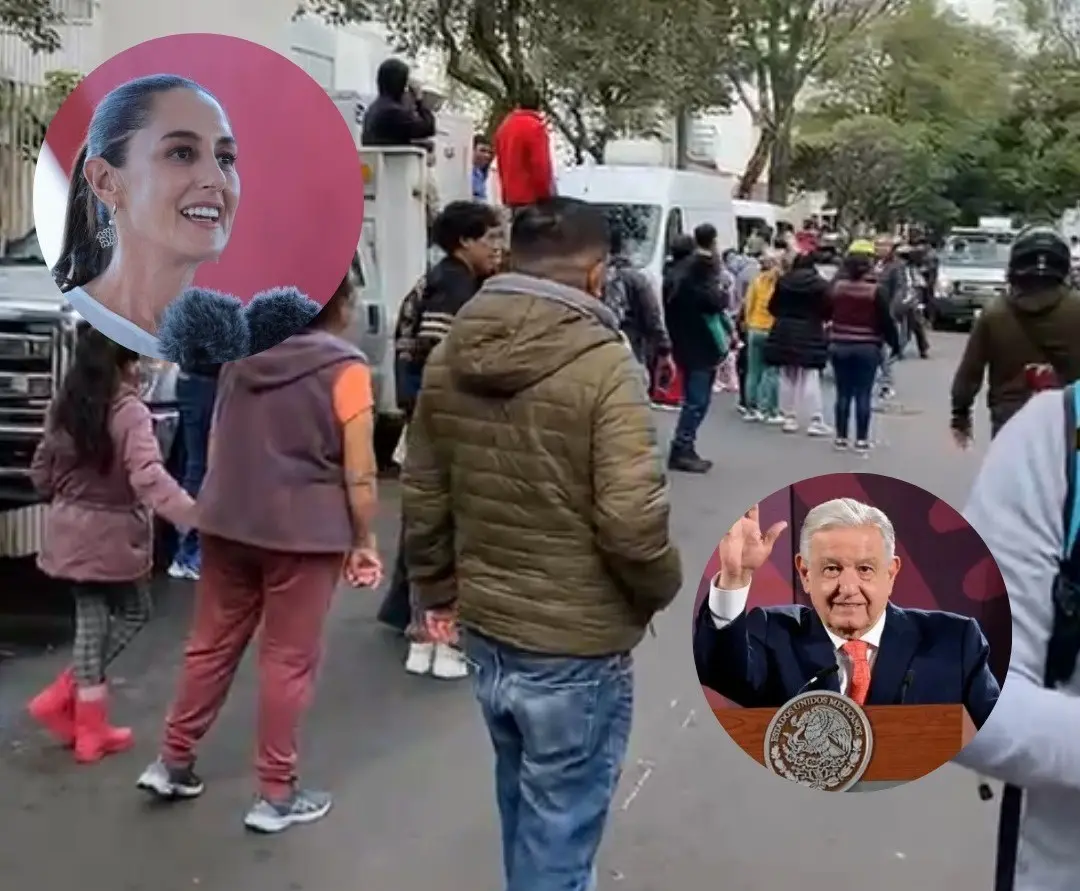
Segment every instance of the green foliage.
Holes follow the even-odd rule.
[[[882,20],[843,52],[833,54],[822,67],[818,95],[798,121],[795,175],[801,187],[826,190],[838,209],[880,225],[901,221],[916,221],[939,228],[987,215],[1058,215],[1080,200],[1080,63],[1065,52],[1019,55],[1013,36],[969,22],[931,0],[915,0],[903,12]],[[861,179],[848,175],[851,164],[874,173]]]
[[[53,70],[45,73],[43,87],[34,87],[8,83],[0,91],[0,117],[9,122],[9,132],[13,135],[18,152],[27,161],[36,162],[49,124],[64,101],[83,78],[79,72],[64,70]]]
[[[739,98],[749,111],[759,131],[758,142],[739,184],[739,195],[748,198],[767,167],[769,171],[770,200],[786,205],[792,149],[793,125],[797,104],[830,56],[841,51],[880,18],[905,0],[791,0],[785,3],[774,0],[740,0],[736,7],[731,36],[735,46],[735,64],[728,72]]]
[[[659,129],[664,108],[704,109],[728,104],[730,84],[726,76],[730,56],[724,37],[730,30],[732,8],[729,0],[535,0],[310,0],[302,4],[304,14],[318,15],[334,23],[375,20],[387,26],[402,51],[413,53],[434,49],[443,55],[450,78],[487,99],[492,125],[517,104],[525,91],[539,87],[552,121],[579,153],[600,156],[608,140],[620,134],[644,135]]]
[[[0,0],[0,27],[11,31],[18,37],[34,52],[53,52],[60,48],[61,41],[57,26],[63,23],[63,17],[54,7],[50,0]]]

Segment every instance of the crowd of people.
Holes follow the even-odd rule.
[[[432,216],[431,238],[441,257],[403,300],[395,332],[396,386],[408,427],[400,447],[402,514],[394,566],[379,617],[409,639],[405,670],[446,680],[474,676],[477,701],[491,738],[507,891],[596,887],[596,856],[627,750],[634,693],[633,651],[682,586],[681,560],[671,536],[667,470],[703,474],[714,465],[697,452],[698,434],[717,390],[733,390],[744,422],[831,440],[837,449],[870,450],[875,399],[892,397],[892,365],[912,336],[921,357],[930,354],[919,305],[933,290],[933,258],[923,243],[855,239],[827,279],[810,227],[791,242],[756,232],[739,251],[724,248],[708,223],[672,242],[660,294],[626,257],[624,233],[596,205],[556,195],[549,167],[533,165],[505,193],[515,207],[508,235],[505,212],[477,198],[488,166],[474,183],[474,200],[452,202]],[[325,817],[333,798],[300,783],[296,731],[312,694],[326,618],[339,582],[372,589],[382,583],[385,548],[372,533],[378,507],[371,379],[364,357],[346,340],[358,289],[350,273],[316,319],[281,343],[238,363],[182,369],[179,393],[187,467],[179,483],[167,472],[139,389],[139,357],[85,324],[33,463],[33,481],[49,505],[40,568],[75,591],[76,633],[71,665],[29,703],[30,714],[83,764],[130,749],[133,732],[110,722],[108,668],[146,622],[154,513],[178,527],[182,537],[170,574],[196,583],[194,616],[156,759],[137,777],[137,787],[163,800],[196,799],[205,788],[195,766],[198,747],[224,703],[243,654],[260,626],[257,796],[243,823],[269,834]],[[995,444],[968,512],[1002,564],[1015,610],[1029,610],[1050,626],[1049,585],[1080,592],[1079,512],[1063,526],[1055,516],[1073,495],[1049,464],[1071,462],[1077,415],[1054,397],[1031,395],[1080,379],[1080,308],[1068,288],[1069,246],[1051,231],[1033,229],[1018,238],[1010,265],[1011,296],[979,317],[953,387],[953,430],[962,445],[971,441],[971,404],[988,368]],[[969,764],[1019,785],[1075,783],[1074,721],[1045,759],[1020,725],[1049,703],[1011,681],[983,746],[970,749]],[[434,118],[398,63],[379,71],[380,96],[363,128],[369,144],[430,138]],[[487,163],[534,152],[539,116],[534,96],[473,150]],[[1038,580],[1015,549],[1036,516],[1060,531]],[[1042,633],[1026,627],[1011,672],[1035,687]],[[665,456],[653,411],[665,402],[680,412]],[[1016,456],[1032,479],[1029,496],[1009,481]],[[831,413],[824,404],[822,375],[829,368],[836,385]]]
[[[769,239],[755,232],[741,250],[719,248],[715,226],[704,224],[672,244],[659,302],[669,337],[644,332],[627,316],[627,334],[635,341],[653,342],[662,362],[652,369],[653,397],[659,405],[681,411],[668,461],[671,470],[705,474],[713,464],[696,452],[696,431],[709,410],[714,392],[737,391],[737,408],[745,422],[763,424],[793,435],[803,430],[811,437],[832,437],[834,448],[865,453],[872,448],[870,425],[874,404],[893,399],[893,363],[903,355],[908,340],[914,338],[920,357],[930,356],[922,309],[932,292],[933,283],[924,272],[928,251],[883,235],[874,241],[855,239],[846,248],[835,273],[827,276],[814,238]],[[823,404],[822,377],[829,371],[836,383],[833,406]],[[673,378],[665,360],[668,340],[675,365]]]

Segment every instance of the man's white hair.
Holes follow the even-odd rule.
[[[809,558],[811,537],[818,532],[836,528],[855,528],[873,525],[879,529],[884,540],[886,559],[891,560],[895,554],[896,537],[893,525],[885,513],[879,509],[850,498],[837,498],[818,505],[810,510],[806,516],[800,531],[799,551],[804,560]]]

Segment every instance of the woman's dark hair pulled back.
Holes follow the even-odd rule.
[[[311,319],[307,326],[310,329],[324,329],[331,328],[337,324],[342,314],[354,304],[361,288],[361,277],[356,260],[353,264],[320,312]]]
[[[843,258],[843,267],[848,276],[853,280],[860,280],[867,277],[870,273],[874,265],[872,257],[860,254],[850,254]]]
[[[87,138],[72,167],[65,216],[64,235],[60,258],[51,271],[58,286],[64,292],[84,285],[101,275],[110,260],[111,249],[102,247],[97,238],[98,229],[108,225],[108,211],[95,196],[84,175],[84,167],[89,158],[101,157],[113,167],[121,168],[126,164],[128,145],[132,134],[144,128],[150,120],[156,95],[179,89],[192,89],[218,101],[209,91],[194,81],[178,75],[156,74],[131,80],[111,90],[95,108],[87,132]]]
[[[67,433],[74,444],[78,463],[106,472],[113,461],[113,445],[109,427],[111,408],[122,380],[122,369],[140,359],[139,354],[116,343],[85,322],[79,322],[73,363],[64,377],[58,393],[50,407],[50,426]]]

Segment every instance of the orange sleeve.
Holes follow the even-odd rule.
[[[370,369],[360,361],[347,364],[336,378],[332,394],[335,415],[340,424],[345,425],[361,414],[372,409],[374,403]]]

